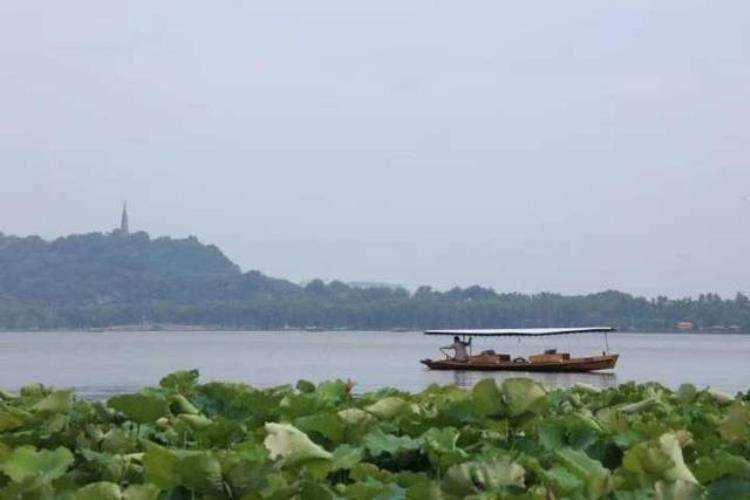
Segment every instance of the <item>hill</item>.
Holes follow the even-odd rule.
[[[83,328],[144,324],[176,324],[231,328],[270,329],[313,326],[364,329],[458,327],[528,327],[609,324],[622,329],[649,331],[673,331],[679,321],[689,323],[697,330],[750,331],[750,300],[741,294],[730,300],[708,293],[695,299],[641,298],[612,290],[583,296],[566,296],[548,293],[533,294],[503,293],[476,286],[440,292],[424,286],[412,293],[402,288],[314,280],[302,286],[255,271],[243,272],[214,245],[206,245],[195,239],[151,238],[144,232],[127,235],[92,233],[46,241],[38,237],[19,237],[0,234],[0,329]]]

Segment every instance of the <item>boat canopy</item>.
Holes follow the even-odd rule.
[[[615,331],[615,328],[609,327],[587,327],[583,328],[541,328],[519,329],[468,329],[446,330],[427,330],[423,333],[429,335],[464,336],[489,337],[491,336],[500,337],[533,337],[585,333],[605,333]]]

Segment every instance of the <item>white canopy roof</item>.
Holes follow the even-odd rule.
[[[584,327],[582,328],[541,328],[519,329],[480,329],[434,330],[428,330],[423,333],[430,335],[487,336],[545,336],[584,333],[603,333],[615,331],[613,327]]]

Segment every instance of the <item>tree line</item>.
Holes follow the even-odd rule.
[[[180,324],[222,328],[276,329],[309,327],[369,329],[481,328],[610,325],[623,330],[648,331],[673,331],[679,329],[750,332],[750,298],[740,293],[729,299],[710,292],[694,298],[644,298],[613,290],[583,295],[501,293],[492,289],[476,286],[440,291],[424,286],[411,293],[403,288],[353,286],[342,282],[314,280],[304,286],[266,276],[257,271],[243,272],[217,248],[194,239],[150,238],[145,232],[126,236],[96,233],[70,236],[49,242],[37,237],[22,238],[0,234],[0,329],[102,328],[115,325]]]

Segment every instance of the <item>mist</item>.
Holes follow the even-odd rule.
[[[193,235],[218,246],[241,267],[296,281],[318,278],[450,287],[478,284],[502,291],[584,293],[612,288],[649,296],[750,292],[750,233],[746,230],[750,206],[750,172],[747,133],[750,128],[750,7],[746,2],[681,1],[609,3],[398,2],[288,1],[213,3],[185,1],[107,3],[75,0],[58,3],[9,0],[0,7],[0,232],[48,237],[114,229],[127,199],[132,229],[173,236]]]

